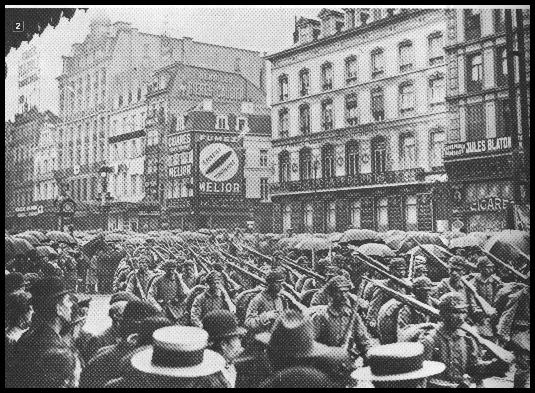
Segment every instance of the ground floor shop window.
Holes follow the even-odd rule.
[[[380,198],[378,202],[377,215],[377,225],[378,231],[384,231],[388,230],[388,199],[386,198]]]
[[[283,215],[283,231],[286,232],[291,226],[291,207],[292,206],[288,205],[284,208]]]
[[[334,202],[329,202],[327,206],[328,210],[327,211],[327,228],[330,233],[336,229],[336,202],[332,201]]]
[[[312,204],[308,204],[305,206],[304,213],[304,223],[305,229],[308,233],[313,231],[313,208]]]
[[[405,210],[406,231],[417,231],[417,200],[416,196],[408,196],[406,199]]]
[[[361,204],[360,200],[357,200],[352,202],[351,207],[351,224],[353,228],[361,228]]]

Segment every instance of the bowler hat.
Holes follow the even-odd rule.
[[[360,368],[352,372],[351,377],[356,380],[387,381],[391,381],[412,380],[426,378],[430,376],[442,373],[445,369],[445,364],[440,362],[424,360],[424,348],[422,344],[418,342],[400,342],[391,344],[377,346],[370,349],[367,355],[369,366]]]
[[[56,277],[45,277],[35,281],[30,290],[32,296],[33,302],[40,302],[52,300],[62,296],[68,293],[72,293],[73,290],[66,288],[63,282],[60,278]]]
[[[171,378],[191,378],[215,374],[225,368],[225,360],[221,355],[207,348],[208,342],[208,333],[204,330],[196,327],[184,326],[169,326],[155,330],[152,336],[153,344],[134,354],[131,360],[131,365],[141,373]]]
[[[347,360],[347,351],[340,347],[329,347],[314,340],[314,327],[311,319],[296,311],[291,310],[283,313],[281,317],[275,322],[272,333],[266,332],[255,335],[256,340],[264,344],[268,345],[268,354],[273,357],[284,358],[319,358],[336,362],[342,362]]]
[[[226,310],[218,310],[207,313],[202,321],[203,327],[208,333],[210,341],[222,338],[236,336],[241,336],[245,334],[246,330],[238,326],[236,319],[230,311]]]

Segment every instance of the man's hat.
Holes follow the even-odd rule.
[[[291,310],[283,313],[281,317],[276,321],[273,327],[272,333],[266,332],[255,335],[256,340],[268,346],[268,353],[271,357],[284,358],[318,358],[332,361],[339,364],[347,359],[348,356],[347,351],[340,347],[329,347],[314,340],[314,327],[311,319],[296,311]]]
[[[121,329],[123,334],[129,334],[135,329],[137,324],[142,320],[149,317],[161,315],[161,312],[153,305],[147,301],[143,301],[139,299],[131,301],[129,301],[126,305],[123,312],[122,318]]]
[[[277,372],[259,385],[259,388],[334,388],[335,386],[327,374],[314,367],[290,367]]]
[[[460,256],[454,255],[449,260],[449,266],[450,268],[465,269],[466,267],[466,262],[465,258]]]
[[[418,342],[399,342],[391,344],[377,346],[370,349],[367,355],[369,366],[360,368],[352,372],[351,377],[356,380],[385,381],[393,381],[412,380],[426,378],[430,376],[442,373],[446,367],[444,363],[424,360],[424,348],[422,344]]]
[[[221,355],[207,348],[209,334],[204,330],[196,327],[184,326],[169,326],[153,331],[153,344],[138,352],[131,359],[131,363],[134,368],[142,373],[171,378],[191,378],[215,374],[225,368],[226,362]]]
[[[139,298],[130,292],[121,291],[113,294],[110,299],[109,304],[111,305],[117,302],[123,301],[127,301],[127,302],[135,300],[139,300]]]
[[[227,310],[217,310],[207,313],[202,320],[203,329],[207,331],[209,335],[209,340],[213,341],[217,339],[235,336],[245,336],[246,330],[238,326],[237,322],[233,314]]]
[[[327,289],[328,287],[329,292],[331,292],[336,289],[347,289],[347,290],[351,289],[351,283],[346,277],[342,275],[338,275],[329,280],[327,284]]]
[[[326,277],[332,277],[336,276],[340,274],[340,270],[339,268],[335,266],[329,265],[326,269],[324,274],[325,274]]]
[[[438,307],[441,312],[447,312],[466,311],[468,307],[463,298],[457,293],[453,292],[449,292],[440,297]]]
[[[65,287],[63,280],[57,277],[44,277],[34,282],[31,288],[32,297],[34,304],[49,301],[54,300],[68,293],[72,293],[74,291]]]
[[[433,283],[429,278],[425,276],[420,276],[422,277],[418,277],[413,281],[412,286],[413,284],[413,290],[430,290],[434,289],[434,287]]]
[[[416,255],[414,259],[415,263],[423,264],[427,263],[427,261],[425,257],[425,256],[420,255]]]
[[[268,284],[269,283],[280,281],[284,281],[285,277],[284,272],[280,269],[274,269],[270,271],[266,274],[265,280]]]
[[[488,267],[486,266],[493,267],[494,267],[494,265],[492,261],[486,256],[482,256],[478,258],[477,263],[477,267],[479,268]]]

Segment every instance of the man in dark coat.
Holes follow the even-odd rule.
[[[41,370],[37,365],[36,360],[49,349],[62,349],[69,351],[78,356],[77,351],[66,338],[61,335],[61,331],[68,327],[71,321],[74,303],[70,295],[71,291],[65,287],[61,279],[54,277],[47,277],[35,282],[31,289],[33,306],[35,313],[31,328],[21,336],[14,348],[13,361],[6,373],[6,387],[31,388],[44,388],[48,386],[40,386],[40,381],[47,380],[40,375]]]

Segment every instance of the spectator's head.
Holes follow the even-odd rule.
[[[5,276],[5,294],[7,295],[13,292],[18,291],[24,289],[24,276],[22,273],[18,272],[14,272]]]
[[[232,362],[234,360],[244,351],[241,342],[241,337],[247,333],[245,329],[239,327],[233,314],[227,310],[218,310],[207,313],[202,321],[203,329],[207,331],[209,335],[209,348],[221,354],[228,362]]]
[[[451,278],[456,281],[460,280],[460,279],[465,272],[466,266],[466,260],[464,257],[458,256],[452,256],[449,260],[449,270],[450,278]]]
[[[147,301],[137,300],[130,301],[126,304],[120,326],[121,336],[125,341],[132,333],[136,333],[137,326],[139,322],[148,317],[161,316],[160,312],[157,308]]]
[[[490,259],[486,256],[482,256],[478,258],[477,262],[477,266],[479,270],[484,277],[488,277],[493,274],[494,270],[494,265]]]
[[[17,327],[25,329],[30,326],[33,313],[33,309],[31,303],[31,296],[28,292],[22,291],[16,291],[18,292],[11,293],[7,295],[5,305],[6,306],[5,313],[5,320],[7,327]]]
[[[38,386],[42,388],[77,388],[79,384],[82,367],[79,357],[72,351],[66,348],[52,348],[43,353],[37,360],[37,373],[36,377]]]
[[[31,289],[32,301],[33,307],[36,313],[45,320],[49,321],[57,319],[64,324],[72,322],[74,301],[71,296],[72,291],[66,288],[62,280],[57,277],[45,277],[35,282]]]
[[[280,269],[271,269],[267,274],[265,279],[267,284],[267,290],[273,294],[278,294],[282,289],[284,281],[285,275],[284,277],[284,272]]]
[[[305,367],[297,366],[295,367],[291,367],[277,372],[266,380],[260,384],[259,388],[335,388],[334,384],[327,374],[313,367]]]

